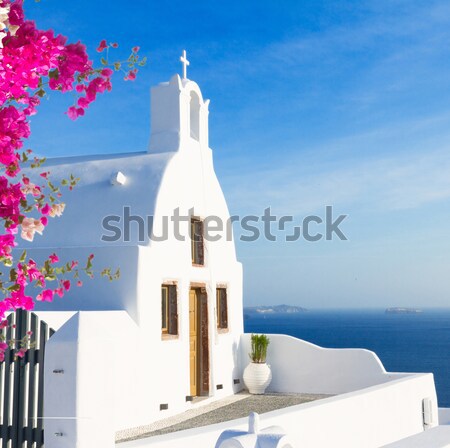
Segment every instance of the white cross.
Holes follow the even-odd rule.
[[[181,63],[182,61],[183,69],[183,79],[187,79],[187,66],[191,65],[190,64],[190,63],[187,59],[186,54],[186,50],[183,50],[183,53],[181,57],[180,58]]]

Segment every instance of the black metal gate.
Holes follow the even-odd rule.
[[[5,329],[1,330],[7,341],[14,340],[21,340],[27,336],[27,332],[32,332],[29,337],[30,347],[22,358],[14,356],[17,350],[9,348],[5,353],[5,359],[0,364],[0,448],[42,448],[44,443],[43,426],[44,354],[46,342],[55,332],[44,322],[39,320],[36,314],[22,310],[18,310],[8,317],[9,326]]]

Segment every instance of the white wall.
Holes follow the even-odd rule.
[[[146,423],[178,413],[190,407],[190,403],[186,403],[186,396],[190,395],[189,350],[189,292],[191,283],[204,284],[208,297],[208,322],[210,370],[210,396],[225,396],[236,392],[242,388],[242,383],[235,385],[233,379],[240,379],[241,366],[238,351],[240,336],[243,332],[242,283],[242,266],[236,259],[234,243],[223,238],[216,242],[205,241],[205,267],[192,266],[190,240],[180,241],[172,238],[165,241],[151,241],[149,247],[140,247],[138,304],[142,337],[152,341],[151,352],[148,358],[146,369],[151,373],[153,381],[145,387],[149,405],[145,412]],[[155,234],[162,235],[161,223],[164,216],[172,216],[174,209],[179,207],[181,215],[188,216],[190,209],[194,208],[194,215],[199,217],[216,216],[226,222],[230,214],[212,165],[212,151],[190,138],[168,164],[158,196],[155,218]],[[169,340],[161,339],[161,305],[160,298],[161,284],[168,281],[176,282],[178,293],[178,336]],[[219,333],[217,329],[216,310],[216,284],[227,285],[229,328],[227,332]],[[184,222],[181,226],[181,235],[189,235],[189,222]],[[160,404],[168,404],[169,410],[159,411]],[[221,385],[223,389],[217,390],[217,385]]]
[[[432,374],[414,374],[376,386],[345,394],[268,413],[261,415],[261,429],[274,424],[283,427],[295,447],[323,448],[378,448],[395,441],[423,431],[421,407],[422,399],[426,397],[435,397],[435,388]],[[247,430],[247,418],[224,423],[121,444],[121,448],[186,448],[213,447],[222,431],[229,429]]]
[[[142,152],[138,153],[115,154],[58,158],[46,160],[45,168],[51,172],[51,180],[57,185],[63,179],[67,179],[71,174],[81,179],[73,191],[64,191],[63,200],[67,205],[61,218],[50,219],[43,236],[36,235],[33,242],[19,241],[20,248],[39,247],[55,247],[59,248],[83,246],[116,246],[148,244],[148,235],[144,234],[144,241],[139,241],[137,231],[132,233],[129,241],[119,240],[114,242],[101,240],[103,235],[113,235],[102,228],[103,219],[108,216],[124,216],[123,206],[130,206],[131,214],[144,217],[153,215],[157,197],[163,176],[168,164],[175,152],[152,154]],[[126,175],[126,183],[122,185],[111,185],[111,177],[119,171]],[[38,175],[39,170],[24,169],[24,173],[39,185],[42,183]],[[137,225],[133,222],[134,230]]]
[[[328,394],[339,394],[349,392],[388,381],[393,378],[398,378],[402,374],[394,373],[387,373],[377,355],[373,352],[363,349],[327,349],[293,337],[273,334],[269,335],[270,341],[268,349],[267,363],[271,365],[273,378],[268,391]],[[251,350],[251,334],[244,334],[241,338],[241,352],[243,369],[249,362],[248,354]]]
[[[416,435],[388,445],[386,445],[382,448],[450,448],[450,426],[439,426],[432,429]]]
[[[56,251],[62,263],[69,262],[73,260],[79,261],[81,267],[85,265],[88,256],[93,253],[95,256],[93,260],[95,276],[92,280],[82,275],[83,287],[77,287],[73,281],[71,290],[67,292],[63,298],[55,297],[52,302],[36,302],[36,310],[49,312],[62,311],[73,311],[126,310],[135,321],[139,323],[139,315],[137,298],[138,294],[138,286],[139,246],[103,246],[99,247],[89,246],[85,247],[47,248],[27,249],[28,256],[38,261],[43,260]],[[114,271],[119,267],[121,274],[120,279],[112,281],[100,276],[100,271],[108,266]],[[37,288],[29,287],[28,292],[32,295],[37,294]],[[48,283],[48,287],[56,287],[54,283]]]
[[[45,448],[63,448],[110,447],[114,445],[115,427],[118,423],[115,419],[129,417],[128,423],[133,420],[140,409],[134,404],[139,393],[140,378],[139,359],[135,344],[137,337],[137,327],[125,311],[110,311],[108,312],[79,312],[72,317],[47,341],[45,357],[44,388],[44,416]],[[117,408],[127,410],[121,415],[117,415]]]

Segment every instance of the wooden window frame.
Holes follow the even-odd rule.
[[[224,333],[229,331],[228,307],[228,291],[226,287],[220,286],[216,286],[216,306],[217,328],[218,332]],[[225,321],[223,318],[223,298],[220,297],[220,295],[223,291],[225,295],[224,299],[225,303]]]
[[[171,339],[178,338],[178,302],[177,285],[172,283],[172,284],[167,283],[161,285],[161,332],[163,339]],[[164,320],[163,313],[164,308],[166,314]],[[163,291],[167,291],[164,297]],[[165,320],[166,324],[164,327],[164,321]],[[165,305],[163,303],[165,300]]]
[[[203,221],[198,217],[191,217],[190,227],[191,247],[191,257],[192,265],[198,267],[205,267],[205,254],[204,231],[204,225]],[[198,226],[200,232],[196,232],[196,226]]]
[[[168,307],[169,285],[162,285],[161,290],[161,330],[163,335],[168,334],[168,321],[169,317],[168,314]],[[165,298],[163,295],[164,290],[165,292]],[[165,308],[165,312],[164,314],[164,310]],[[164,322],[165,320],[165,324],[164,326]]]

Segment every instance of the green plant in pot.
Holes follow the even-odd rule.
[[[270,383],[272,378],[272,375],[270,367],[266,362],[267,352],[270,341],[266,334],[251,334],[251,351],[249,355],[251,361],[244,371],[244,375],[243,376],[244,382],[250,393],[255,394],[263,394]]]

